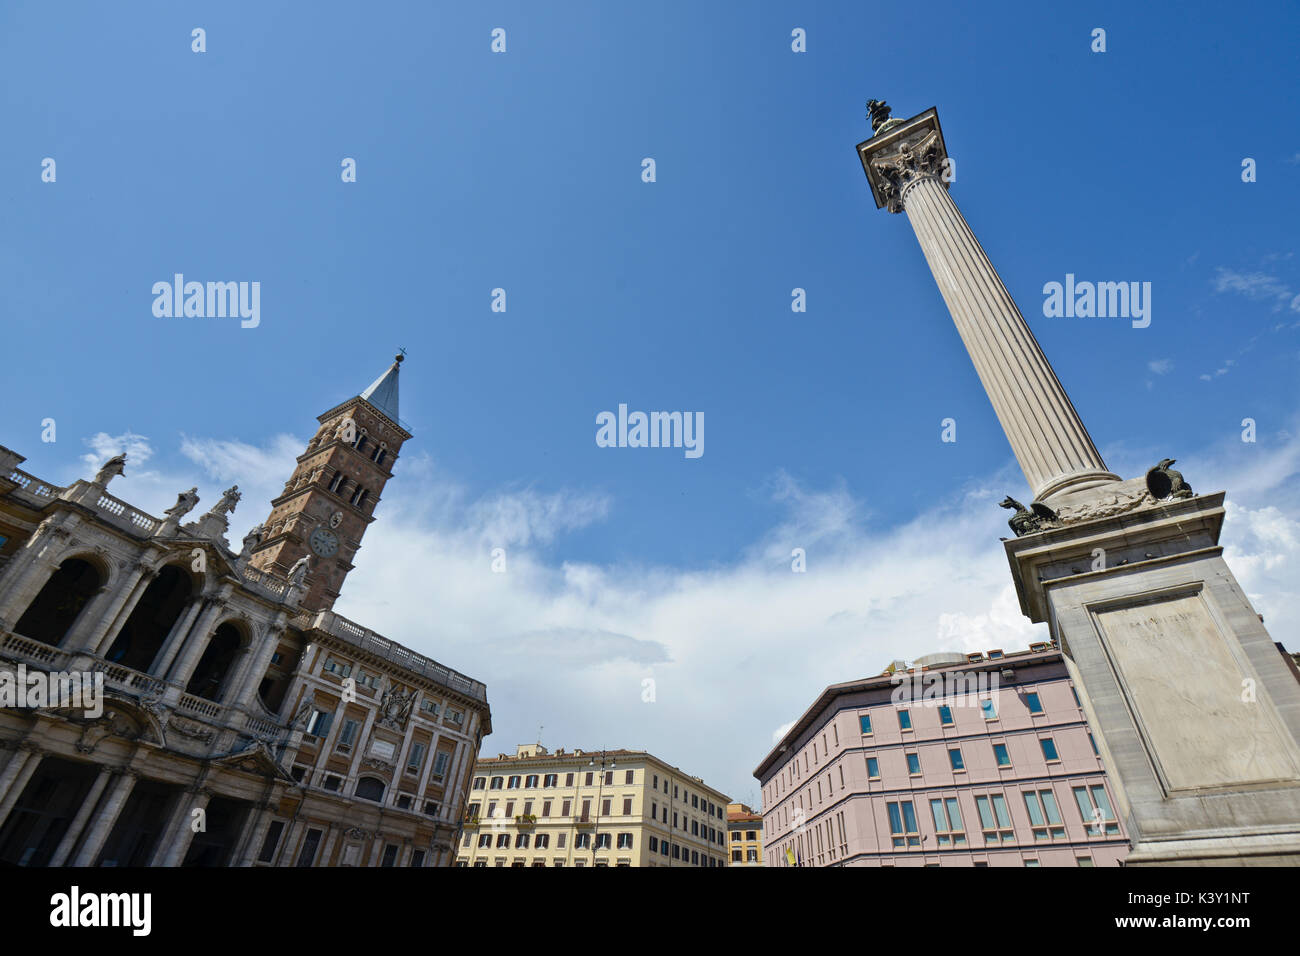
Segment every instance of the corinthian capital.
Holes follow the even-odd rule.
[[[931,109],[906,121],[890,120],[870,139],[858,145],[858,151],[878,208],[885,207],[894,213],[903,211],[905,194],[909,186],[924,179],[931,178],[943,182],[948,156],[935,110]]]

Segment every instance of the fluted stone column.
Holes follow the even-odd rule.
[[[149,585],[160,572],[155,568],[145,568],[135,580],[121,604],[102,630],[97,632],[89,647],[96,656],[103,657],[109,650]]]
[[[99,854],[107,840],[136,782],[136,774],[132,771],[122,771],[100,808],[95,812],[87,828],[87,837],[72,865],[79,867],[93,866]]]
[[[1013,299],[948,192],[944,177],[950,167],[934,109],[882,131],[857,147],[878,204],[894,212],[906,212],[943,297],[1015,455],[1037,500],[1121,480],[1109,471]]]
[[[111,768],[102,768],[89,792],[82,803],[67,831],[49,862],[49,867],[60,867],[65,864],[108,782],[112,775]]]
[[[137,563],[126,578],[119,582],[106,607],[100,611],[93,605],[88,607],[65,640],[69,651],[75,652],[96,648],[110,632],[116,637],[117,630],[114,626],[127,600],[137,593],[137,585],[150,568],[142,563]]]
[[[195,836],[193,828],[194,810],[206,810],[212,795],[209,791],[202,789],[191,789],[185,791],[181,798],[176,819],[171,832],[164,834],[164,840],[169,840],[166,851],[157,865],[168,867],[176,867],[182,864]]]
[[[1038,499],[1049,498],[1059,521],[1004,541],[1022,611],[1034,622],[1046,622],[1065,660],[1115,792],[1115,804],[1133,844],[1124,865],[1300,865],[1300,683],[1223,558],[1224,492],[1172,495],[1148,475],[1125,482],[1109,473],[1019,312],[946,190],[947,153],[934,109],[907,120],[889,119],[886,105],[870,101],[873,137],[857,147],[878,207],[906,213],[1018,460]]]
[[[9,815],[43,758],[43,753],[36,749],[23,748],[12,756],[0,776],[0,827],[6,822]]]

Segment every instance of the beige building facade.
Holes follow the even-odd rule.
[[[633,750],[550,752],[540,744],[520,745],[515,754],[480,759],[475,765],[465,824],[458,851],[457,865],[468,867],[640,867],[725,866],[727,796],[649,753]]]
[[[195,488],[159,519],[108,493],[108,484],[130,466],[123,456],[108,461],[93,478],[60,488],[21,469],[24,457],[0,446],[0,748],[0,866],[452,865],[473,759],[491,724],[485,686],[337,614],[331,608],[408,432],[396,416],[400,357],[369,389],[326,412],[268,519],[233,549],[224,535],[241,494],[233,486],[198,520],[186,520],[199,501]]]

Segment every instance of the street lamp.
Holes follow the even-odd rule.
[[[596,803],[595,828],[593,832],[592,849],[593,867],[596,867],[596,855],[599,838],[599,824],[603,795],[603,785],[607,769],[611,772],[616,766],[616,760],[612,755],[608,755],[607,751],[603,750],[600,752],[598,795]],[[597,762],[594,755],[589,762],[589,767],[597,767]]]

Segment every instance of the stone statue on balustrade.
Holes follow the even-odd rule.
[[[167,517],[160,525],[154,534],[155,537],[167,537],[174,536],[182,518],[196,506],[199,500],[196,486],[178,494],[177,504],[164,512]]]
[[[237,504],[242,496],[238,490],[238,486],[234,484],[231,488],[224,491],[221,499],[213,508],[210,513],[220,515],[231,514],[235,509]]]
[[[115,477],[124,475],[124,471],[127,455],[123,453],[110,458],[97,472],[93,480],[95,485],[106,486]]]
[[[197,486],[178,494],[177,504],[163,512],[168,516],[168,520],[173,520],[177,522],[194,508],[198,504]]]

